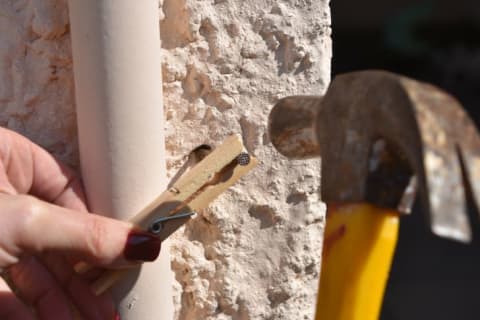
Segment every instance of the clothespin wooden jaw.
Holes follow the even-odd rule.
[[[223,144],[217,147],[203,159],[179,177],[172,186],[155,199],[129,221],[142,230],[149,232],[158,237],[163,241],[189,220],[197,212],[205,208],[216,198],[257,165],[258,160],[246,152],[241,139],[238,135],[232,135],[225,140]],[[129,270],[108,270],[92,285],[93,291],[98,295],[104,292],[123,276]],[[90,267],[81,263],[74,268],[80,273],[87,271]]]
[[[195,212],[205,208],[217,197],[253,168],[258,162],[254,157],[246,153],[241,139],[236,134],[226,139],[223,144],[216,148],[202,160],[192,168],[181,176],[169,189],[164,192],[144,209],[130,220],[133,223],[145,231],[150,231],[154,222],[160,219],[182,213]],[[184,216],[188,220],[191,216]],[[169,237],[161,235],[164,238]],[[174,220],[165,220],[170,221],[174,222]]]

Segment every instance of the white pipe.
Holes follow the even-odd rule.
[[[69,0],[75,83],[81,164],[84,181],[91,210],[120,219],[126,219],[140,210],[166,187],[166,175],[164,149],[159,19],[158,0]],[[170,267],[168,244],[163,243],[160,257],[156,262],[143,265],[137,280],[138,272],[132,272],[131,277],[113,289],[122,320],[173,319],[172,283],[173,277]]]

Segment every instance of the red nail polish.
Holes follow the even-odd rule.
[[[116,312],[114,318],[114,320],[121,320],[121,318],[118,312]]]
[[[126,260],[135,261],[154,261],[158,256],[160,252],[161,245],[161,241],[156,237],[147,233],[137,231],[133,231],[129,234],[124,250],[124,256]]]

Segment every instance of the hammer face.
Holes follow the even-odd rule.
[[[289,97],[279,103],[271,113],[269,126],[271,139],[281,152],[290,157],[314,156],[318,151],[322,158],[322,199],[328,202],[359,202],[367,200],[373,204],[396,209],[401,205],[405,195],[403,191],[411,186],[411,181],[416,181],[424,210],[428,215],[432,231],[437,235],[465,242],[471,240],[471,231],[467,213],[466,190],[470,191],[478,209],[480,202],[480,140],[477,129],[456,100],[436,87],[384,71],[362,71],[336,76],[324,97]],[[309,144],[315,146],[312,152],[304,152],[295,139],[285,139],[292,127],[296,129],[303,128],[309,132]],[[287,110],[286,105],[294,105],[296,110],[303,110],[304,119],[310,119],[314,116],[314,120],[300,122],[281,110]],[[378,141],[385,141],[384,153],[375,154]],[[311,138],[311,128],[314,128],[316,139]],[[372,164],[375,160],[380,165],[372,169]]]
[[[320,156],[320,151],[319,146],[316,140],[316,134],[314,126],[317,112],[322,98],[311,96],[294,96],[282,99],[276,104],[270,113],[269,117],[268,130],[272,143],[280,153],[290,158],[302,159]]]

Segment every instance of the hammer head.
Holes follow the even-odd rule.
[[[322,156],[322,199],[327,202],[357,202],[366,201],[383,207],[398,208],[413,180],[418,183],[419,194],[425,212],[429,213],[431,229],[435,234],[465,242],[471,240],[471,231],[467,213],[466,190],[470,189],[477,208],[480,203],[480,138],[474,125],[457,100],[436,87],[394,74],[381,71],[362,71],[336,76],[323,97],[290,97],[280,100],[270,114],[269,131],[272,142],[281,153],[292,158]]]

